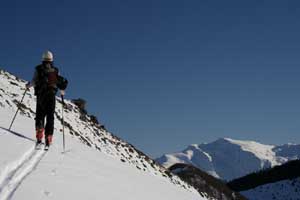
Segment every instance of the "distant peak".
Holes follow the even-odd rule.
[[[260,144],[260,143],[255,141],[249,140],[240,140],[228,138],[221,138],[217,140],[217,141],[221,140],[219,141],[224,141],[229,142],[235,144],[240,144],[238,145],[249,143],[255,143]]]
[[[220,138],[217,140],[224,141],[232,141],[234,139],[228,138],[224,137],[226,138]]]
[[[185,150],[192,150],[199,149],[199,145],[197,144],[190,144],[190,146],[189,144]]]
[[[233,139],[227,138],[220,138],[215,141],[211,143],[224,143],[225,142],[226,143],[234,141]]]
[[[197,144],[192,144],[188,146],[192,147],[197,148],[198,148],[199,145]]]

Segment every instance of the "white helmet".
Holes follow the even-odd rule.
[[[43,53],[42,57],[43,61],[51,61],[52,63],[53,59],[53,54],[49,51],[45,51],[47,52]]]

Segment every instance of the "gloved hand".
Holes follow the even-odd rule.
[[[32,85],[30,82],[29,82],[25,85],[27,90],[28,89],[33,86]]]
[[[65,91],[64,90],[60,90],[61,97],[62,96],[66,95],[65,94]]]

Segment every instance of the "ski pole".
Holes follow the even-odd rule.
[[[65,139],[64,124],[64,97],[65,96],[61,95],[62,103],[62,124],[63,138],[63,150],[65,153]]]
[[[18,112],[20,108],[20,107],[18,104],[17,107],[18,107],[16,112],[9,127],[9,131],[10,131],[12,126],[14,122]],[[26,88],[23,95],[21,100],[20,103],[22,103],[26,94],[26,93],[28,89],[29,88]]]

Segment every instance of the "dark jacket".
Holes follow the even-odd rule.
[[[50,90],[54,91],[56,93],[58,87],[57,86],[58,81],[59,77],[59,72],[58,68],[54,67],[52,62],[43,62],[43,63],[37,66],[36,65],[35,72],[33,78],[31,82],[31,85],[34,86],[35,91],[35,95],[38,95],[42,93],[46,92]]]

